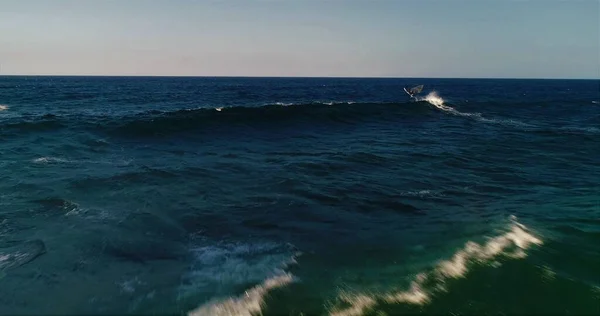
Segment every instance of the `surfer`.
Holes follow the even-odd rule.
[[[423,85],[419,85],[407,90],[405,86],[404,89],[404,91],[412,98],[417,94],[421,92],[423,88]]]

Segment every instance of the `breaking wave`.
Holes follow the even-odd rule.
[[[425,101],[435,106],[440,109],[449,111],[454,110],[454,109],[448,106],[444,105],[444,99],[440,97],[437,93],[438,92],[432,91],[434,92],[430,92],[427,96],[423,97],[417,97],[416,100],[419,101]]]
[[[386,293],[371,294],[357,293],[342,293],[338,299],[350,306],[345,308],[338,308],[331,311],[331,316],[344,316],[361,315],[375,307],[380,303],[395,304],[401,303],[417,305],[422,305],[430,302],[434,293],[447,291],[446,282],[451,279],[463,278],[469,271],[469,265],[474,262],[482,264],[491,263],[495,257],[503,256],[514,259],[520,259],[526,257],[525,250],[535,245],[542,245],[542,241],[530,233],[525,226],[519,223],[513,216],[510,231],[490,239],[484,244],[480,244],[470,241],[466,243],[464,247],[456,252],[450,259],[439,262],[432,270],[420,273],[413,280],[409,289],[404,291],[394,291]]]
[[[331,126],[340,125],[354,125],[367,122],[397,122],[401,120],[413,121],[433,115],[439,110],[451,115],[473,119],[480,122],[518,128],[530,131],[535,131],[548,129],[543,127],[513,119],[484,117],[481,113],[462,112],[450,105],[434,91],[423,97],[417,97],[415,102],[383,102],[365,103],[343,102],[286,103],[280,102],[256,107],[236,106],[228,107],[198,108],[168,111],[155,110],[121,116],[71,114],[67,116],[51,114],[13,118],[0,125],[0,133],[7,135],[20,135],[24,133],[46,132],[64,129],[82,129],[93,132],[107,133],[112,136],[127,137],[152,137],[200,131],[217,132],[238,127],[265,128],[278,128],[296,125]],[[558,126],[549,128],[560,133],[573,133],[573,129]],[[594,127],[578,132],[589,133],[596,133],[596,129]],[[422,102],[433,106],[422,106]]]
[[[296,262],[296,258],[301,254],[290,245],[283,245],[271,243],[250,244],[240,243],[231,243],[199,247],[192,250],[195,255],[196,260],[191,272],[185,277],[185,283],[181,288],[180,299],[191,296],[197,293],[208,293],[213,297],[227,296],[223,298],[213,298],[201,306],[189,312],[189,315],[197,316],[204,315],[252,315],[261,311],[265,296],[273,289],[285,286],[293,282],[295,277],[284,270]],[[238,297],[228,295],[237,288],[251,283],[258,284],[247,290]]]
[[[293,276],[288,273],[283,275],[270,278],[265,281],[261,284],[245,292],[242,296],[235,298],[229,298],[225,300],[208,304],[200,307],[188,313],[189,316],[229,316],[233,315],[242,316],[252,316],[261,311],[265,295],[271,290],[276,288],[283,287],[293,282]]]

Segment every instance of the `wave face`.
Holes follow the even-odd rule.
[[[0,258],[0,294],[1,314],[351,315],[462,314],[554,314],[559,310],[579,314],[599,314],[600,218],[598,203],[600,166],[598,84],[595,80],[324,79],[248,78],[0,77]],[[423,84],[423,92],[411,99],[401,88]]]
[[[339,126],[373,122],[387,121],[408,116],[424,116],[428,115],[428,110],[408,103],[341,103],[334,103],[286,104],[271,104],[254,107],[235,106],[231,107],[220,107],[212,109],[199,108],[165,112],[157,112],[145,113],[132,118],[122,118],[118,121],[106,122],[113,128],[109,131],[116,135],[155,136],[161,136],[173,134],[192,133],[203,131],[210,132],[236,128],[269,129],[285,126],[293,126],[299,128],[312,128],[322,126]]]
[[[257,106],[242,106],[207,108],[194,108],[168,111],[154,110],[131,114],[126,113],[122,116],[110,116],[82,114],[50,115],[22,117],[8,121],[4,126],[4,130],[16,133],[29,133],[41,130],[54,131],[70,128],[105,134],[112,136],[131,137],[162,137],[172,135],[192,134],[204,131],[208,133],[223,130],[239,128],[280,128],[287,125],[303,128],[333,127],[371,122],[388,122],[394,120],[409,120],[434,115],[433,111],[421,104],[403,103],[371,103],[335,102],[323,103],[316,102],[303,104],[269,104]]]

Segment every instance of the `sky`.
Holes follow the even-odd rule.
[[[527,78],[600,78],[600,0],[219,0],[0,0],[0,74],[75,75],[235,76],[350,77]]]

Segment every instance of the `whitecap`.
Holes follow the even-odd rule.
[[[351,105],[357,103],[353,101],[330,101],[328,102],[324,102],[321,104],[330,105]]]
[[[254,244],[238,243],[226,243],[220,244],[203,246],[192,249],[195,259],[192,269],[184,278],[184,283],[180,287],[180,299],[192,296],[196,293],[213,293],[213,299],[208,302],[189,312],[189,315],[251,315],[260,312],[267,293],[273,289],[285,286],[294,281],[294,276],[284,270],[290,265],[296,263],[296,257],[301,254],[294,251],[292,246],[272,243],[258,243]],[[224,296],[237,286],[249,283],[259,284],[244,292],[246,293],[239,297],[216,298]]]
[[[425,101],[443,110],[453,110],[453,108],[444,105],[444,99],[440,97],[437,93],[438,92],[432,91],[434,92],[430,92],[427,96],[423,97],[417,97],[416,100],[419,101]]]
[[[463,248],[454,253],[450,259],[441,261],[430,271],[419,273],[412,282],[408,290],[395,292],[371,294],[360,293],[356,294],[348,293],[341,293],[339,298],[350,307],[333,309],[329,315],[342,316],[361,315],[375,307],[378,301],[392,304],[397,303],[404,303],[416,305],[423,305],[430,302],[434,293],[447,290],[445,284],[447,280],[465,277],[469,270],[469,262],[487,263],[497,267],[494,257],[503,256],[514,259],[520,259],[526,256],[525,250],[534,245],[542,245],[542,241],[528,232],[526,227],[514,220],[508,232],[490,239],[484,244],[479,244],[469,240]]]
[[[441,193],[432,191],[430,190],[421,190],[417,191],[408,191],[400,193],[401,196],[419,197],[423,198],[424,197],[433,197],[442,195]]]
[[[4,105],[0,105],[0,111],[4,111],[8,109],[8,106]]]
[[[232,315],[243,316],[251,316],[261,312],[265,297],[268,292],[273,289],[285,286],[293,282],[293,276],[288,273],[283,275],[270,278],[265,281],[261,284],[245,292],[245,294],[236,298],[229,298],[222,301],[215,301],[204,305],[188,313],[191,316],[228,316]]]

